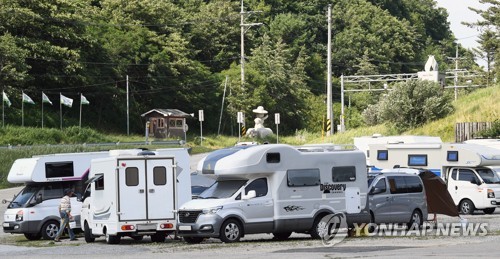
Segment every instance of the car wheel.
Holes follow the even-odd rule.
[[[86,242],[89,243],[93,242],[95,241],[95,237],[93,236],[92,231],[89,227],[87,222],[85,222],[84,225],[84,237]]]
[[[475,207],[472,201],[466,199],[462,201],[459,206],[459,212],[462,214],[473,214]]]
[[[110,235],[106,233],[106,243],[109,244],[119,244],[120,242],[120,238],[121,240],[120,236],[116,235]]]
[[[29,240],[39,240],[41,238],[41,234],[39,233],[24,233],[24,236]]]
[[[226,243],[238,242],[240,239],[242,235],[242,228],[239,222],[233,219],[228,219],[230,220],[225,221],[222,225],[220,233],[220,240]]]
[[[59,229],[59,222],[53,221],[52,220],[43,224],[41,231],[42,238],[45,240],[53,240],[56,236],[57,233]]]
[[[204,239],[205,238],[199,237],[183,237],[184,241],[190,244],[197,244],[201,243]]]
[[[275,240],[284,241],[282,240],[287,240],[290,236],[293,233],[291,232],[284,232],[280,233],[273,233],[273,239]]]
[[[493,214],[495,210],[495,208],[486,208],[488,209],[483,209],[483,212],[486,214]]]
[[[313,225],[310,231],[310,234],[313,239],[320,239],[328,233],[328,227],[326,223],[327,222],[322,221],[322,218],[327,215],[321,215],[323,216],[318,216],[314,221]]]
[[[161,243],[165,242],[166,236],[166,234],[162,232],[158,232],[152,235],[151,236],[151,240],[152,242]]]
[[[414,229],[419,229],[423,222],[422,216],[420,211],[416,210],[414,210],[411,216],[410,221],[407,225],[407,226],[410,230],[413,226]]]

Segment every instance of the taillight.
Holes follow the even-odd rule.
[[[169,229],[173,228],[173,224],[171,223],[167,223],[163,224],[160,224],[160,228],[165,229]]]
[[[16,217],[15,220],[18,221],[23,221],[23,212],[24,214],[23,210],[21,210],[16,213]]]
[[[121,230],[134,230],[135,228],[135,226],[133,225],[122,225],[121,228]]]

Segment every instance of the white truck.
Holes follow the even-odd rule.
[[[87,179],[91,159],[109,156],[108,152],[88,152],[86,153],[68,153],[34,156],[31,158],[25,158],[17,159],[13,164],[10,170],[7,178],[10,183],[22,183],[26,186],[14,197],[12,201],[2,201],[8,204],[7,209],[4,214],[3,229],[5,233],[20,234],[24,234],[26,238],[30,240],[45,239],[53,239],[58,231],[60,218],[58,210],[59,203],[65,188],[72,188],[77,194],[81,194],[85,188],[84,183]],[[71,198],[73,214],[78,221],[81,206],[81,202],[75,197]],[[76,228],[80,227],[78,223]]]
[[[463,214],[471,214],[476,210],[483,210],[484,213],[489,214],[493,213],[497,207],[500,207],[500,178],[490,167],[500,166],[500,150],[485,146],[473,144],[445,143],[440,144],[438,143],[420,144],[416,143],[414,144],[376,144],[370,145],[370,151],[373,155],[370,158],[370,162],[376,169],[388,169],[396,167],[407,167],[427,169],[442,177],[446,181],[448,190],[459,210]]]
[[[87,189],[84,195],[81,213],[81,224],[84,229],[85,242],[94,242],[96,237],[105,236],[107,244],[116,244],[120,242],[121,237],[128,236],[136,240],[141,240],[148,234],[153,242],[163,242],[167,235],[175,232],[177,224],[176,211],[179,205],[191,200],[191,189],[189,155],[186,149],[179,148],[175,149],[163,149],[133,153],[117,151],[108,158],[96,159],[91,162],[91,167]]]
[[[340,149],[336,146],[317,146],[297,147],[281,144],[268,144],[264,145],[240,146],[214,151],[198,163],[197,171],[216,180],[214,184],[200,195],[198,199],[189,201],[179,208],[178,234],[188,243],[200,243],[206,238],[218,238],[225,242],[236,242],[246,234],[265,233],[272,233],[276,239],[287,239],[292,232],[307,233],[316,238],[320,237],[321,227],[321,219],[328,214],[341,213],[358,213],[365,207],[367,195],[367,174],[365,157],[362,151]]]

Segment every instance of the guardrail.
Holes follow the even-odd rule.
[[[87,147],[107,147],[105,146],[116,147],[122,145],[135,145],[139,146],[148,145],[178,145],[182,146],[185,145],[184,140],[173,140],[169,141],[160,141],[126,142],[118,142],[96,143],[70,144],[56,144],[34,145],[14,145],[0,146],[0,149],[20,149],[24,148],[43,147],[76,147],[80,146]]]

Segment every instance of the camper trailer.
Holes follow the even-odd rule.
[[[58,208],[59,203],[65,188],[71,188],[78,194],[82,193],[85,187],[84,183],[87,179],[91,159],[108,156],[108,152],[88,152],[86,153],[69,153],[45,155],[18,159],[13,163],[7,178],[10,183],[22,183],[26,185],[10,202],[4,201],[9,203],[4,215],[3,229],[5,233],[20,234],[24,234],[26,238],[30,240],[45,239],[53,239],[58,231],[60,218]],[[78,221],[81,203],[75,196],[71,198],[73,214]],[[79,223],[75,227],[80,228]]]
[[[397,167],[409,167],[426,169],[431,171],[444,179],[447,184],[448,190],[452,197],[460,212],[464,214],[471,214],[476,210],[483,210],[484,213],[489,214],[493,213],[497,207],[500,207],[500,178],[490,167],[500,166],[500,150],[484,146],[473,144],[442,143],[442,144],[435,143],[433,144],[378,144],[370,145],[370,151],[373,155],[370,159],[370,163],[378,169],[387,169]]]
[[[236,242],[245,235],[259,233],[272,233],[276,239],[286,239],[294,232],[307,233],[316,238],[320,236],[321,227],[320,221],[326,215],[336,213],[358,213],[365,207],[367,195],[367,173],[364,153],[357,150],[346,150],[336,146],[320,146],[294,147],[282,144],[266,144],[268,145],[238,146],[212,152],[198,163],[197,171],[216,180],[214,184],[200,195],[198,199],[186,203],[179,208],[178,234],[190,243],[200,243],[206,238],[218,238],[225,242]]]
[[[384,136],[380,134],[374,134],[371,136],[354,137],[354,144],[356,148],[364,152],[366,157],[368,167],[374,172],[379,171],[371,166],[370,161],[370,155],[369,146],[373,144],[399,144],[406,143],[404,144],[413,143],[427,143],[425,144],[434,143],[442,143],[441,137],[425,136],[406,135],[396,136]]]
[[[114,152],[111,157],[92,160],[87,189],[84,194],[81,215],[81,224],[84,228],[85,242],[94,242],[96,237],[105,236],[107,244],[116,244],[120,242],[121,237],[128,236],[136,240],[140,240],[148,234],[153,242],[163,242],[168,234],[175,232],[177,219],[175,212],[180,204],[187,202],[191,199],[191,192],[189,155],[186,149],[177,149],[160,149],[156,151],[146,151],[133,154],[126,152]]]

